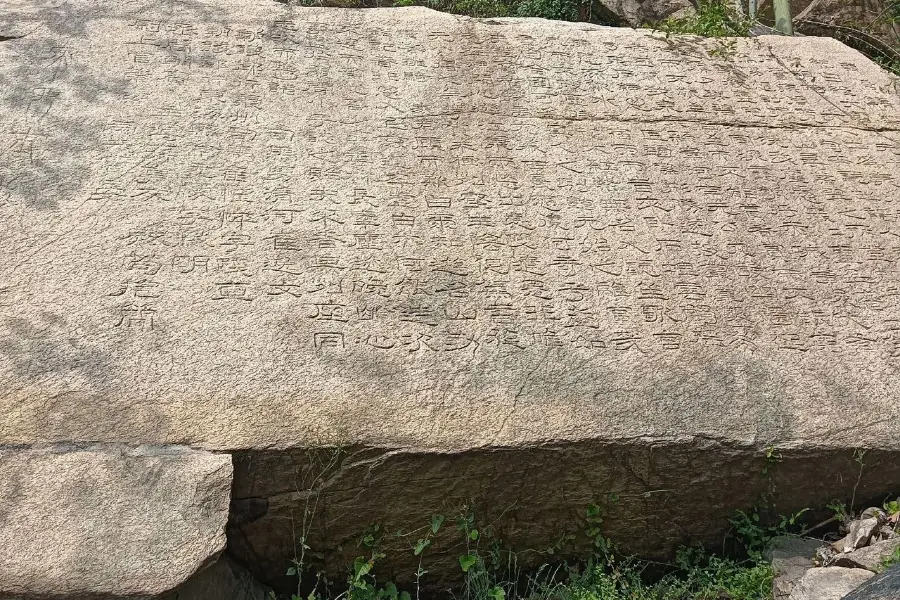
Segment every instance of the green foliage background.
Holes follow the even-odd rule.
[[[423,6],[444,12],[480,18],[511,17],[533,17],[566,21],[585,21],[597,24],[615,26],[622,24],[598,3],[591,0],[294,0],[290,2],[305,6],[336,6],[350,8],[362,8],[416,6]]]
[[[422,6],[445,12],[479,18],[512,17],[533,17],[565,21],[579,21],[610,26],[625,26],[616,15],[606,9],[596,0],[279,0],[288,3],[309,6],[332,6],[350,8],[362,8]],[[737,12],[731,0],[696,0],[697,14],[683,19],[669,19],[646,26],[671,34],[688,34],[709,37],[745,37],[750,35],[754,22]],[[888,24],[900,24],[900,0],[887,0],[887,7],[876,23],[864,25],[852,24],[835,28],[831,35],[865,54],[886,69],[900,76],[900,48],[887,43],[871,43],[872,27]]]

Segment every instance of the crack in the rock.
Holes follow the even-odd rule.
[[[20,35],[4,35],[0,34],[0,42],[3,42],[13,40],[21,39],[25,37],[25,35],[24,34]]]
[[[757,122],[750,122],[681,118],[677,117],[661,117],[633,118],[615,115],[601,116],[578,116],[559,114],[561,115],[517,115],[511,118],[526,120],[530,119],[572,122],[600,122],[646,124],[673,123],[691,125],[704,125],[740,129],[760,129],[783,130],[817,129],[834,130],[846,129],[874,133],[900,133],[900,122],[896,125],[890,124],[882,126],[869,126],[846,123],[825,124],[797,122],[787,122],[780,124]],[[465,113],[483,115],[489,117],[511,117],[502,113],[478,110],[469,110]],[[435,118],[459,116],[463,111],[455,112],[435,113],[424,115],[425,118]],[[423,118],[423,116],[408,117],[402,116],[393,118],[401,120],[407,118]]]
[[[518,408],[518,403],[525,389],[530,382],[533,376],[546,360],[546,359],[549,354],[550,348],[548,348],[542,359],[536,362],[533,368],[527,373],[513,399],[513,404],[509,411],[505,416],[497,433],[494,439],[498,440],[505,430],[509,420]]]

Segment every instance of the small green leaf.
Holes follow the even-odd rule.
[[[431,530],[433,534],[436,534],[442,525],[445,519],[445,515],[433,515],[431,519]]]
[[[505,600],[505,593],[503,589],[499,586],[495,586],[488,591],[488,596],[494,600]]]
[[[411,600],[411,597],[408,591],[402,591],[399,598],[401,600]]]
[[[419,539],[416,544],[414,551],[414,555],[417,556],[421,554],[423,550],[430,545],[430,539]]]
[[[463,572],[467,573],[469,569],[477,563],[477,557],[471,554],[459,556],[459,562]]]
[[[398,600],[398,590],[395,584],[389,581],[385,586],[384,593],[388,599],[393,600]]]
[[[359,557],[355,560],[354,567],[354,580],[358,582],[370,572],[373,567],[372,561],[366,561],[363,557]]]
[[[287,571],[286,574],[288,576],[293,576],[297,575],[297,571],[296,567],[291,566]]]
[[[473,529],[469,534],[469,538],[472,540],[478,540],[479,536],[479,532],[477,529]]]

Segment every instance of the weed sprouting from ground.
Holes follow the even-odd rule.
[[[516,553],[504,549],[492,536],[488,527],[481,528],[470,511],[460,513],[455,520],[456,558],[461,574],[462,584],[439,595],[457,600],[721,600],[771,600],[773,569],[757,549],[763,547],[772,536],[786,533],[798,516],[784,518],[774,526],[760,526],[754,517],[742,512],[735,518],[737,538],[748,551],[745,559],[728,558],[711,553],[698,546],[681,548],[672,563],[651,563],[618,552],[615,546],[602,532],[605,509],[597,504],[587,508],[585,532],[593,543],[595,553],[582,563],[546,563],[536,568],[523,568]],[[305,598],[296,593],[290,600],[411,600],[420,598],[422,581],[428,571],[423,568],[423,556],[441,529],[448,526],[443,515],[434,515],[428,524],[415,532],[400,535],[411,538],[411,551],[419,560],[414,590],[402,591],[392,582],[379,583],[375,575],[377,564],[385,555],[380,549],[380,541],[387,534],[375,524],[361,536],[359,546],[365,553],[358,557],[350,568],[344,591],[334,596],[317,589]],[[552,557],[553,550],[544,553]]]

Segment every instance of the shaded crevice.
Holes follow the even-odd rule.
[[[489,522],[497,537],[512,550],[543,549],[565,534],[580,535],[579,542],[559,551],[562,558],[583,557],[584,509],[614,495],[618,500],[609,505],[604,534],[645,558],[666,559],[680,543],[721,543],[736,510],[748,510],[773,490],[778,515],[821,506],[837,498],[876,498],[900,488],[900,451],[896,447],[869,450],[862,475],[852,449],[778,442],[780,463],[767,463],[766,444],[691,436],[663,439],[584,440],[517,447],[483,447],[451,452],[358,446],[343,449],[343,460],[324,463],[325,449],[234,451],[233,517],[228,528],[229,552],[268,584],[277,588],[290,582],[282,576],[295,552],[296,539],[305,539],[321,559],[317,563],[335,577],[353,560],[357,537],[376,522],[387,532],[412,531],[428,523],[431,515],[442,514],[451,520],[466,506],[483,526]],[[384,575],[397,582],[416,570],[413,556],[400,540],[386,536],[387,558],[383,561]],[[446,539],[436,539],[431,556],[432,584],[442,586],[455,572],[452,530]],[[633,536],[635,530],[655,532],[650,536]]]

